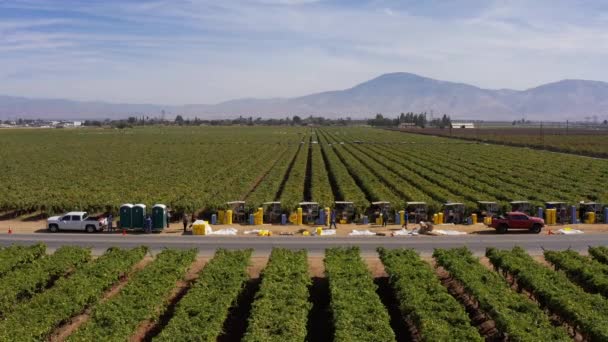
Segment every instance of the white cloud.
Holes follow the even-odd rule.
[[[327,5],[322,1],[296,0],[236,0],[232,1],[188,0],[135,2],[123,1],[91,2],[70,1],[64,6],[94,19],[78,19],[63,17],[61,5],[39,0],[13,1],[9,7],[40,8],[57,13],[53,18],[0,21],[0,93],[34,96],[48,96],[133,102],[196,103],[213,102],[242,97],[284,97],[337,88],[346,88],[384,72],[407,71],[441,79],[466,82],[489,88],[524,88],[563,78],[591,78],[608,80],[602,60],[608,55],[608,23],[604,12],[593,13],[580,5],[564,1],[493,1],[465,16],[441,16],[441,3],[435,4],[437,11],[418,12],[395,1],[373,1],[363,7]]]

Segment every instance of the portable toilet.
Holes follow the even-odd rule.
[[[139,229],[137,228],[143,229],[144,227],[145,220],[146,214],[146,205],[142,204],[137,204],[133,206],[132,215],[132,228],[135,229]]]
[[[166,205],[162,204],[155,204],[152,209],[152,228],[155,230],[161,230],[167,227],[167,221],[168,217],[167,213],[167,209]]]
[[[132,227],[132,215],[133,205],[128,203],[120,206],[120,211],[119,209],[120,215],[120,228],[131,229]]]

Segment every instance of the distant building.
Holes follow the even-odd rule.
[[[474,123],[452,123],[451,126],[454,129],[474,129],[475,127]]]
[[[414,123],[404,122],[399,124],[399,128],[411,128],[416,127],[416,124]]]
[[[78,127],[82,126],[82,122],[80,121],[74,121],[73,124],[74,127]]]

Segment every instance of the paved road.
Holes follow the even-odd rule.
[[[384,237],[279,237],[233,237],[189,236],[135,235],[109,235],[99,234],[95,235],[67,233],[49,234],[17,234],[0,236],[0,246],[6,246],[13,243],[26,244],[45,242],[51,251],[63,245],[74,245],[92,247],[95,254],[100,254],[111,246],[128,247],[148,245],[154,254],[165,247],[178,248],[198,248],[201,255],[212,255],[216,248],[240,249],[252,247],[257,255],[268,255],[272,247],[279,246],[292,249],[307,249],[311,255],[322,255],[326,248],[337,246],[359,246],[363,254],[373,254],[378,246],[389,248],[414,248],[424,255],[431,254],[434,248],[449,248],[466,246],[479,255],[483,254],[486,247],[509,248],[517,245],[522,247],[532,254],[541,254],[543,249],[572,249],[583,252],[591,245],[608,245],[608,234],[594,234],[565,236],[561,235],[552,236],[525,234],[448,236]]]

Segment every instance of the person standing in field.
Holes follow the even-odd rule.
[[[114,231],[113,224],[113,217],[111,213],[109,213],[107,219],[107,224],[108,232],[112,232]]]
[[[336,218],[336,214],[335,209],[331,211],[330,216],[330,224],[329,228],[331,229],[333,226],[335,230],[336,228],[337,230]]]
[[[170,226],[170,221],[171,215],[169,210],[167,210],[166,221],[167,221],[166,224],[167,228],[171,227]]]
[[[183,232],[185,233],[187,231],[188,223],[188,215],[184,213],[183,216],[182,220],[183,226]]]
[[[148,215],[147,214],[145,221],[145,232],[147,233],[151,233],[152,229],[152,221],[150,216]]]
[[[388,217],[388,212],[385,208],[382,213],[382,225],[383,227],[387,227]]]
[[[309,224],[314,223],[314,221],[312,215],[312,207],[309,207],[307,210],[308,215],[307,216],[307,223]]]

